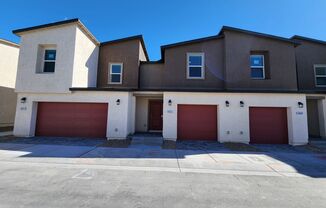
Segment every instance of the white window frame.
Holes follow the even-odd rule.
[[[42,56],[43,56],[42,61],[42,72],[40,73],[55,73],[55,66],[54,68],[54,72],[46,72],[44,71],[45,63],[46,62],[52,62],[56,63],[57,55],[57,49],[52,47],[48,47],[43,49],[43,53]],[[55,50],[56,52],[56,56],[55,60],[45,60],[46,49],[47,50]]]
[[[251,75],[251,71],[250,71],[250,75],[251,79],[257,79],[259,80],[266,79],[265,72],[265,55],[263,54],[254,54],[250,55],[250,70],[253,68],[257,68],[261,69],[262,67],[263,73],[263,77],[261,78],[252,77]],[[263,62],[263,66],[252,66],[251,63],[251,58],[254,57],[262,57]]]
[[[205,57],[204,53],[196,53],[190,52],[192,53],[187,53],[187,57],[186,61],[187,65],[187,79],[205,79],[205,67],[204,69],[205,63]],[[190,75],[189,71],[190,73],[190,67],[201,67],[201,77],[192,77],[188,76]],[[190,65],[189,57],[191,56],[201,56],[202,60],[202,65],[192,65],[194,66]]]
[[[109,84],[122,84],[122,81],[123,77],[122,79],[123,73],[123,63],[109,63],[109,73],[110,71],[109,76]],[[121,72],[119,73],[112,73],[112,66],[115,65],[120,65],[121,69]],[[120,82],[112,82],[111,75],[115,75],[113,74],[120,75]]]
[[[317,79],[318,77],[321,78],[319,77],[324,78],[322,77],[326,78],[326,75],[317,75],[316,72],[316,68],[319,67],[325,67],[326,69],[326,64],[315,64],[313,65],[314,69],[315,84],[316,87],[326,87],[326,85],[318,85],[317,83]]]

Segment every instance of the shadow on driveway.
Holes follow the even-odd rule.
[[[101,147],[107,141],[103,139],[69,138],[57,138],[34,137],[30,138],[11,138],[4,140],[0,143],[0,160],[19,160],[19,158],[44,158],[71,159],[79,159],[78,162],[86,158],[89,163],[114,166],[127,166],[171,168],[179,169],[181,171],[201,171],[216,172],[231,171],[254,172],[266,174],[286,176],[294,176],[298,174],[311,177],[322,178],[326,177],[326,155],[323,149],[313,146],[267,145],[251,145],[228,143],[223,144],[215,142],[178,142],[175,150],[144,148],[117,148]]]

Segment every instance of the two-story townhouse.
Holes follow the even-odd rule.
[[[326,138],[326,102],[325,98],[326,92],[326,42],[324,41],[309,38],[300,36],[294,36],[291,38],[301,44],[296,48],[297,73],[298,77],[298,85],[299,91],[306,92],[307,104],[308,127],[309,137],[312,138]]]
[[[137,70],[140,60],[147,61],[146,57],[144,58],[139,38],[130,44],[124,41],[117,48],[114,43],[108,43],[100,44],[84,25],[77,19],[68,20],[24,29],[15,30],[14,33],[21,37],[21,48],[19,60],[16,87],[18,98],[14,131],[15,136],[41,136],[90,137],[107,137],[111,139],[125,139],[127,135],[133,132],[132,114],[134,110],[133,105],[134,100],[131,92],[124,90],[115,90],[110,92],[102,91],[72,91],[70,88],[95,89],[101,78],[98,79],[97,71],[100,57],[100,64],[106,58],[104,54],[113,53],[109,60],[116,62],[125,62],[124,69],[122,65],[112,64],[111,70],[113,79],[117,81],[119,74],[127,74],[129,70]],[[126,43],[127,47],[122,44]]]
[[[17,99],[17,95],[14,90],[15,87],[17,68],[19,52],[19,46],[15,43],[2,39],[0,39],[0,131],[12,131],[14,124],[15,115]]]
[[[163,111],[163,137],[170,140],[183,139],[209,139],[223,142],[280,143],[303,144],[307,142],[307,133],[305,103],[305,95],[298,92],[297,87],[295,56],[295,49],[297,43],[288,39],[227,27],[223,27],[220,33],[215,36],[164,46],[162,46],[162,61],[143,63],[140,68],[141,72],[140,90],[159,90],[163,95],[164,104]],[[143,126],[152,126],[146,124],[146,118]]]
[[[166,143],[182,140],[209,140],[223,142],[264,143],[287,143],[295,145],[308,143],[308,132],[306,108],[306,94],[298,90],[295,49],[299,45],[295,40],[227,27],[223,27],[219,34],[209,37],[167,45],[161,47],[162,57],[160,61],[149,61],[143,38],[138,36],[100,43],[94,37],[78,19],[65,21],[17,30],[13,32],[21,37],[21,48],[16,89],[19,94],[14,133],[18,136],[55,136],[106,137],[112,141],[124,141],[128,135],[137,132],[161,132]]]

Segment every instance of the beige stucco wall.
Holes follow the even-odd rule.
[[[12,126],[14,122],[16,105],[17,96],[14,91],[16,79],[17,68],[19,52],[19,48],[14,46],[9,45],[4,42],[4,44],[0,39],[0,127],[7,126]]]
[[[3,87],[11,88],[11,89],[15,88],[16,77],[17,71],[18,58],[19,54],[19,49],[18,47],[10,46],[1,42],[1,39],[0,42],[0,86]]]
[[[142,46],[141,42],[139,42],[139,60],[142,61],[147,61],[146,54],[145,56],[144,48]]]
[[[98,60],[99,47],[94,44],[82,30],[77,27],[76,29],[75,52],[74,59],[73,74],[72,87],[95,87],[96,85],[97,72]]]
[[[79,28],[76,24],[70,24],[42,30],[37,30],[21,34],[21,46],[18,65],[16,88],[16,92],[35,93],[69,93],[69,87],[82,87],[95,86],[97,69],[98,52],[98,48]],[[55,73],[37,73],[37,68],[41,67],[40,61],[39,50],[40,45],[48,45],[55,46],[57,51],[56,56],[55,69]]]
[[[28,93],[18,93],[18,99],[25,97],[27,98],[27,103],[22,103],[18,102],[17,104],[16,117],[14,129],[14,136],[34,136],[35,133],[37,109],[37,102],[78,102],[101,103],[109,103],[108,111],[108,115],[107,134],[108,139],[125,139],[129,133],[133,133],[130,124],[128,125],[130,114],[128,108],[130,108],[132,100],[131,92],[74,92],[70,94]],[[120,105],[115,104],[117,99],[120,99]]]
[[[149,98],[145,97],[137,97],[136,100],[136,124],[135,131],[138,132],[146,132],[148,129],[148,102]]]
[[[248,93],[195,93],[173,92],[165,92],[164,95],[163,120],[163,138],[171,140],[176,140],[177,136],[177,104],[209,104],[218,106],[218,137],[218,141],[223,142],[240,142],[247,143],[250,141],[249,122],[249,106],[270,107],[286,107],[288,112],[288,127],[289,143],[294,145],[305,144],[308,142],[307,111],[306,113],[306,99],[304,94],[270,94]],[[298,108],[297,102],[301,102],[304,103],[305,108]],[[244,108],[239,106],[239,101],[244,101],[245,104]],[[226,108],[225,103],[226,99],[230,102],[230,106]],[[171,99],[173,104],[170,107],[167,102]],[[226,134],[228,130],[231,134]]]
[[[76,32],[76,25],[69,25],[45,30],[37,30],[29,33],[21,34],[21,44],[18,67],[16,86],[16,92],[42,92],[65,93],[69,92],[69,87],[71,87],[72,79],[72,73],[74,61]],[[56,45],[57,55],[56,53],[55,73],[36,73],[38,50],[40,44],[51,44]]]
[[[322,138],[326,138],[326,99],[324,98],[325,99],[318,100],[318,105],[319,121],[319,125],[320,135]]]

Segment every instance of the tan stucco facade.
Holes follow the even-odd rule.
[[[6,41],[0,39],[0,127],[9,126],[13,126],[15,115],[16,104],[17,96],[14,91],[16,79],[17,70],[17,66],[19,53],[19,46],[13,43]]]

